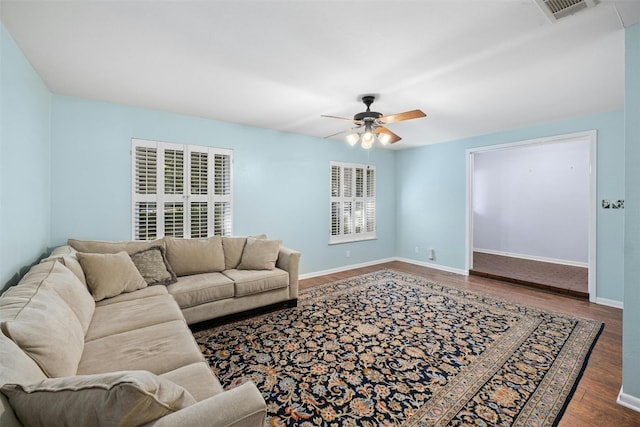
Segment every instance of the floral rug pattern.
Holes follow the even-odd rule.
[[[389,270],[383,270],[300,292],[298,307],[279,311],[194,333],[206,359],[225,388],[233,388],[247,381],[255,382],[267,403],[267,426],[447,426],[536,426],[555,425],[575,387],[603,325],[598,322],[545,311],[482,294],[434,283],[422,278]]]

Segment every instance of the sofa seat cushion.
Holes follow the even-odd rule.
[[[187,365],[161,375],[161,377],[165,378],[183,387],[194,397],[196,401],[200,401],[223,392],[224,390],[217,378],[212,372],[210,366],[205,362],[200,362]]]
[[[111,298],[104,299],[100,301],[96,302],[96,307],[118,303],[124,301],[135,300],[143,298],[156,296],[161,295],[168,295],[167,289],[163,286],[152,286],[144,288],[131,292],[121,294]]]
[[[173,296],[180,307],[185,308],[194,306],[223,299],[232,298],[234,295],[234,285],[232,280],[223,274],[215,272],[179,277],[178,282],[167,286],[167,290]]]
[[[200,362],[204,360],[194,339],[184,320],[175,320],[113,335],[86,342],[78,368],[78,374],[91,374],[117,371],[122,370],[147,370],[155,374],[161,374],[178,368],[188,364]]]
[[[175,320],[180,320],[184,318],[174,299],[169,295],[165,294],[146,298],[142,298],[96,307],[91,325],[85,337],[85,341],[91,341],[100,338]]]
[[[238,297],[255,294],[286,287],[289,285],[289,276],[287,272],[280,269],[276,268],[272,270],[238,270],[234,269],[225,271],[224,274],[234,281],[235,297]]]
[[[195,399],[182,387],[168,380],[145,371],[125,371],[96,375],[85,375],[47,379],[28,385],[6,384],[0,389],[8,398],[21,423],[28,426],[110,426],[141,425],[147,423],[196,403]]]

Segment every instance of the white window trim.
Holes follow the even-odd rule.
[[[189,207],[189,202],[208,202],[207,232],[209,237],[215,234],[214,226],[215,204],[220,202],[229,204],[231,210],[222,235],[232,235],[233,225],[233,150],[202,146],[145,140],[133,138],[131,142],[131,198],[131,233],[132,239],[136,239],[136,202],[147,202],[156,203],[156,238],[161,238],[165,236],[164,223],[164,203],[173,201],[185,204],[184,211],[184,229],[183,233],[185,238],[191,237],[191,213]],[[136,194],[136,147],[156,148],[156,194]],[[184,195],[164,194],[164,181],[163,170],[165,150],[178,150],[184,152]],[[208,169],[207,184],[208,194],[204,195],[191,194],[191,152],[207,153],[207,165]],[[215,155],[229,156],[229,194],[215,195]]]
[[[376,174],[374,165],[331,161],[329,171],[329,244],[336,244],[368,240],[376,239],[377,221],[376,192]],[[357,232],[357,227],[353,227],[354,231],[348,234],[344,234],[344,203],[350,203],[354,204],[357,202],[362,203],[362,209],[361,213],[363,222],[360,225],[363,231]],[[351,179],[351,195],[344,196],[343,192],[344,186],[345,169],[363,169],[363,197],[356,197],[356,172],[353,173]],[[332,195],[331,187],[333,183],[333,179],[332,172],[334,167],[340,168],[340,175],[339,196]],[[373,203],[373,230],[367,232],[366,213],[367,205]],[[332,226],[333,224],[333,203],[339,203],[338,226],[338,234],[333,234]],[[373,182],[372,195],[367,195],[368,187],[368,179],[366,171],[373,170]],[[356,212],[355,206],[353,212],[354,216]]]

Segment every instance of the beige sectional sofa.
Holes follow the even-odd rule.
[[[265,425],[266,405],[258,389],[250,382],[225,391],[206,363],[186,323],[194,323],[278,302],[296,301],[299,254],[265,239],[226,238],[205,239],[164,239],[152,242],[100,242],[69,240],[69,245],[55,249],[50,257],[31,268],[18,285],[7,290],[0,299],[0,426],[36,425],[255,426]]]
[[[54,250],[52,256],[75,256],[75,252],[104,254],[124,251],[131,255],[159,246],[165,250],[167,260],[177,277],[177,282],[166,285],[168,292],[175,298],[188,324],[192,324],[282,302],[295,306],[298,295],[298,281],[300,253],[280,245],[279,241],[267,240],[265,235],[251,237],[213,237],[206,239],[176,239],[168,237],[150,242],[129,241],[125,242],[110,242],[69,239],[68,245]]]

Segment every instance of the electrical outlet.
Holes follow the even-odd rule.
[[[419,246],[415,246],[414,252],[417,254],[419,253]]]
[[[607,199],[603,199],[602,202],[602,208],[605,209],[624,209],[624,199],[612,200]]]
[[[348,249],[346,252],[346,257],[350,257],[350,252]]]

